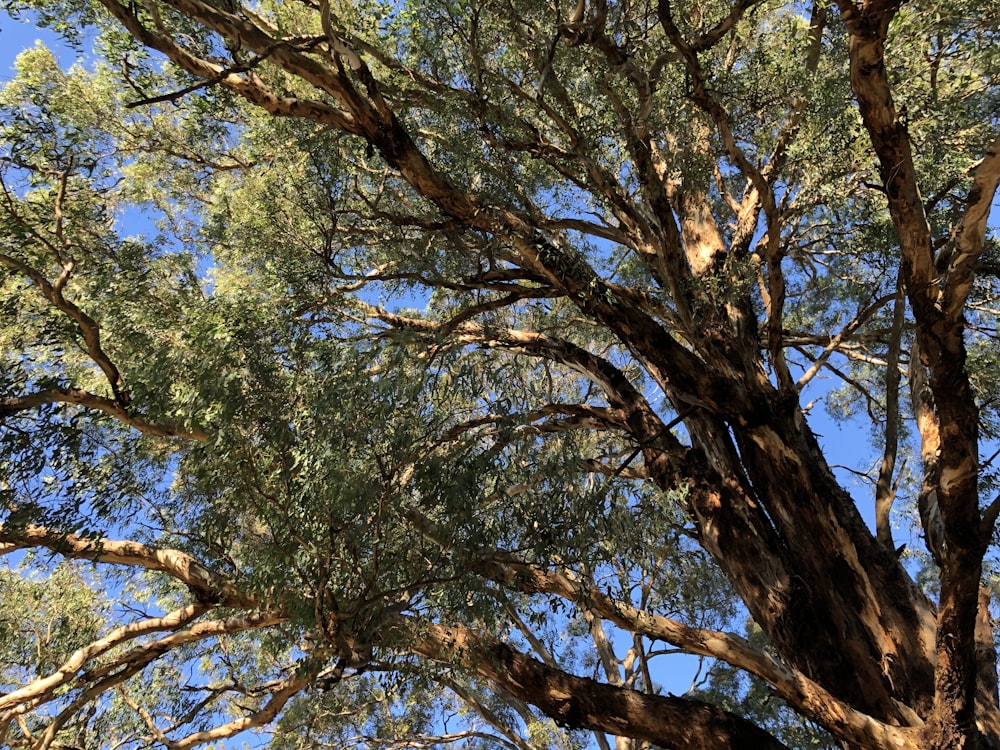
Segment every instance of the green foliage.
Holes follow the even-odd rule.
[[[5,606],[0,618],[0,659],[3,690],[8,691],[54,671],[78,648],[85,646],[101,634],[108,613],[108,603],[99,595],[100,581],[65,563],[54,567],[47,576],[31,570],[32,566],[24,565],[17,569],[0,568],[0,590]]]

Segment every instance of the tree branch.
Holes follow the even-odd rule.
[[[231,721],[208,730],[194,732],[183,738],[169,743],[168,750],[186,750],[209,742],[226,739],[249,729],[263,726],[273,721],[287,702],[309,684],[316,675],[316,668],[297,669],[292,676],[280,682],[270,693],[270,700],[260,709],[246,716]]]
[[[701,52],[709,49],[719,42],[722,37],[736,26],[748,9],[760,3],[763,0],[738,0],[731,7],[729,13],[707,32],[686,44],[694,52]],[[671,11],[669,0],[661,0],[659,7],[659,12],[662,19],[664,14],[669,15]]]
[[[46,548],[66,558],[86,560],[102,563],[137,567],[163,572],[175,578],[189,588],[200,602],[240,608],[253,608],[260,605],[256,597],[243,593],[227,580],[203,565],[187,553],[174,549],[153,547],[136,542],[105,539],[92,540],[38,526],[28,526],[24,528],[10,528],[0,523],[0,553],[5,554],[19,549]]]
[[[951,319],[959,319],[972,287],[975,268],[983,251],[988,219],[1000,179],[1000,133],[991,144],[982,160],[972,169],[973,183],[966,199],[966,207],[958,224],[951,232],[954,246],[944,278],[943,307],[946,316]]]
[[[97,322],[75,304],[64,296],[63,289],[73,267],[71,261],[67,261],[62,274],[55,284],[50,283],[44,275],[21,261],[5,254],[0,254],[0,263],[28,277],[36,286],[44,298],[74,322],[82,337],[89,355],[105,376],[118,403],[123,406],[128,406],[129,400],[124,381],[117,368],[102,348],[100,336],[100,327]]]
[[[96,395],[78,388],[51,388],[30,394],[0,399],[0,420],[7,416],[48,404],[62,403],[78,405],[106,413],[144,434],[162,437],[179,437],[204,442],[208,439],[208,434],[199,428],[188,429],[177,425],[170,425],[152,422],[133,416],[119,401]]]
[[[621,600],[616,600],[573,576],[543,570],[505,553],[482,557],[483,573],[526,591],[553,594],[575,603],[631,632],[669,643],[691,653],[718,659],[751,673],[768,683],[779,697],[796,710],[814,719],[837,737],[861,745],[885,749],[913,747],[916,736],[912,733],[876,720],[833,696],[821,686],[798,671],[781,663],[765,652],[752,647],[744,639],[727,633],[690,627],[670,618],[649,613]],[[916,727],[921,725],[920,718],[908,712]]]
[[[211,609],[207,604],[191,604],[161,617],[151,618],[117,628],[104,637],[75,651],[56,671],[46,677],[38,679],[16,690],[0,696],[0,724],[8,718],[4,712],[21,704],[30,703],[35,706],[52,699],[54,690],[74,679],[87,662],[128,641],[156,631],[179,629]]]
[[[803,374],[796,383],[796,388],[800,390],[812,379],[826,363],[830,357],[840,346],[847,339],[863,324],[889,302],[897,296],[893,294],[880,297],[857,312],[853,318],[835,335],[830,338],[822,353],[813,359],[813,363]]]
[[[448,626],[403,617],[397,625],[397,639],[414,653],[461,667],[487,679],[518,698],[534,705],[561,725],[572,728],[589,729],[651,742],[678,750],[705,750],[711,748],[753,747],[762,750],[788,750],[774,737],[750,722],[708,704],[683,698],[649,695],[575,676],[532,659],[504,644],[459,625]]]

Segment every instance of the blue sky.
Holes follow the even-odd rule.
[[[36,41],[41,41],[53,51],[62,66],[66,67],[77,61],[77,53],[64,45],[56,34],[46,29],[41,29],[26,20],[14,20],[6,12],[0,11],[0,80],[7,81],[12,77],[11,67],[15,58],[21,51],[34,45]]]

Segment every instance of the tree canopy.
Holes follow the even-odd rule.
[[[1000,178],[1000,10],[992,0],[657,0],[3,0],[7,13],[57,30],[84,58],[66,70],[43,45],[24,51],[0,91],[0,548],[0,745],[37,750],[227,747],[264,741],[278,750],[332,747],[602,748],[845,748],[876,750],[1000,748],[996,637],[1000,244],[990,214]],[[834,467],[813,427],[824,409],[852,446],[853,466]],[[702,665],[686,694],[669,680],[694,655]]]

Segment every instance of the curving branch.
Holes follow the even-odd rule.
[[[721,660],[758,677],[768,683],[779,697],[795,710],[813,718],[836,736],[857,744],[888,750],[903,748],[916,750],[914,731],[889,725],[851,707],[798,670],[779,661],[766,652],[753,647],[744,639],[727,633],[691,627],[671,618],[651,613],[623,601],[613,599],[567,570],[556,572],[525,561],[516,555],[502,550],[476,551],[455,548],[448,533],[413,505],[404,509],[415,529],[446,552],[458,556],[480,575],[528,594],[542,593],[557,596],[585,609],[594,616],[610,621],[629,632],[664,641],[691,653]],[[921,727],[920,717],[899,703],[896,710],[906,717],[911,727]],[[591,729],[611,730],[587,725]]]
[[[101,563],[137,567],[165,573],[175,578],[191,590],[198,602],[240,608],[255,608],[262,605],[257,598],[243,592],[223,577],[211,570],[187,553],[174,549],[154,547],[136,542],[105,539],[86,539],[74,534],[67,534],[45,527],[30,525],[23,528],[10,527],[0,523],[0,554],[5,554],[21,549],[39,548],[48,549],[68,559],[78,559]]]
[[[618,297],[608,285],[600,280],[582,257],[565,248],[557,248],[540,235],[536,226],[517,212],[485,203],[483,197],[459,188],[433,166],[383,98],[370,72],[365,65],[353,72],[365,91],[356,88],[356,81],[341,68],[334,69],[309,54],[310,48],[276,38],[247,19],[229,14],[199,0],[168,0],[167,5],[260,56],[267,51],[270,62],[336,100],[341,110],[322,105],[276,106],[277,96],[262,89],[263,84],[254,76],[229,76],[220,83],[272,113],[309,119],[365,138],[418,194],[460,225],[505,239],[518,266],[539,273],[585,312],[633,348],[674,403],[704,401],[720,413],[741,415],[753,408],[748,399],[705,372],[703,362],[639,308]],[[112,0],[101,0],[139,41],[163,52],[184,69],[201,78],[217,75],[220,67],[194,57],[164,35],[147,30],[130,10]],[[616,179],[590,160],[593,178],[600,185]],[[635,211],[631,201],[623,201],[622,210]]]
[[[705,33],[685,44],[692,52],[700,52],[708,50],[720,41],[728,32],[732,30],[741,19],[747,10],[760,3],[763,0],[739,0],[731,6],[729,13]],[[669,0],[660,0],[658,10],[660,17],[669,16],[671,12]]]
[[[11,692],[0,696],[0,724],[4,723],[18,706],[29,704],[34,707],[53,699],[58,688],[77,679],[79,671],[90,661],[126,642],[157,631],[179,629],[209,610],[211,606],[203,604],[191,604],[160,617],[147,619],[117,628],[105,636],[77,650],[53,673]]]
[[[139,41],[150,48],[160,51],[181,68],[196,77],[208,80],[218,80],[218,84],[245,98],[273,115],[287,117],[305,117],[337,127],[349,132],[357,133],[357,124],[351,113],[315,99],[278,95],[265,86],[259,76],[249,74],[243,75],[231,72],[223,75],[225,67],[203,59],[185,49],[171,39],[168,34],[148,29],[140,20],[132,5],[125,5],[112,0],[101,0],[102,5]],[[291,45],[271,38],[247,21],[199,3],[198,11],[210,11],[216,21],[220,20],[231,29],[230,37],[251,42],[250,30],[253,30],[254,51],[261,57],[274,54],[275,58],[299,60],[306,58]],[[314,75],[323,69],[319,63],[311,60],[310,70]],[[240,37],[240,31],[246,33],[247,37]]]
[[[985,155],[971,171],[973,183],[966,198],[966,207],[958,224],[952,231],[953,246],[944,279],[943,306],[945,315],[952,319],[958,319],[961,315],[972,286],[975,270],[984,248],[987,223],[1000,180],[1000,133],[988,147]]]
[[[227,739],[246,730],[264,726],[273,721],[284,706],[297,694],[310,684],[318,671],[317,667],[302,662],[301,668],[294,671],[292,676],[280,682],[270,690],[270,698],[262,708],[246,716],[238,718],[210,729],[192,733],[181,739],[169,742],[167,746],[168,750],[186,750],[210,742]]]
[[[634,690],[603,684],[591,679],[578,677],[531,658],[503,643],[460,625],[443,625],[412,618],[401,618],[396,624],[396,639],[410,651],[425,657],[455,665],[487,679],[519,699],[534,705],[561,725],[625,736],[680,750],[703,750],[716,748],[753,747],[762,750],[788,750],[776,738],[747,720],[703,702],[671,696],[648,695]]]
[[[64,403],[78,405],[111,415],[124,424],[134,428],[144,434],[168,438],[179,437],[204,442],[208,439],[207,433],[198,427],[188,428],[177,425],[159,423],[145,420],[130,413],[119,401],[91,393],[82,389],[68,387],[66,388],[51,388],[24,395],[0,399],[0,422],[5,417],[48,404]]]
[[[531,433],[563,432],[569,430],[587,430],[591,431],[626,430],[624,415],[618,410],[583,404],[559,404],[554,403],[543,405],[526,413],[505,415],[493,414],[485,414],[468,421],[452,426],[443,433],[437,442],[444,443],[454,440],[466,433],[483,427],[501,425],[516,425],[521,430]]]
[[[92,679],[106,676],[128,665],[139,663],[145,664],[157,656],[181,645],[230,634],[265,628],[288,621],[288,617],[280,612],[264,612],[236,615],[226,618],[196,623],[162,638],[134,648],[97,667],[86,670],[87,679]]]
[[[101,370],[106,378],[118,404],[127,407],[129,399],[124,380],[117,368],[102,347],[100,333],[100,327],[97,322],[72,301],[65,297],[64,289],[73,269],[73,262],[69,260],[65,262],[60,276],[55,283],[50,283],[43,274],[21,261],[6,254],[0,254],[0,264],[18,272],[31,280],[45,299],[74,322],[82,337],[88,354]]]
[[[534,750],[534,745],[527,741],[511,728],[506,721],[471,691],[467,689],[450,677],[442,676],[435,681],[448,688],[464,703],[483,719],[488,724],[498,731],[503,738],[495,736],[491,738],[494,742],[498,741],[514,750]]]

